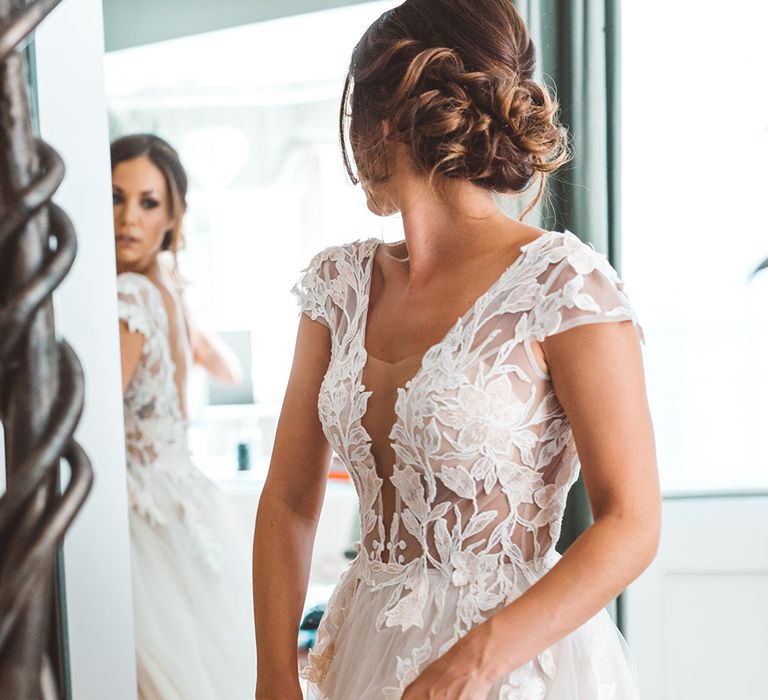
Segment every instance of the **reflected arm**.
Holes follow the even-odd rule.
[[[194,363],[202,367],[216,380],[224,384],[234,385],[238,383],[242,377],[242,369],[237,357],[230,347],[215,334],[204,330],[191,323],[190,318],[185,309],[185,313],[190,331],[190,337]]]

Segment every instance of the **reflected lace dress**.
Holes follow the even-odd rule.
[[[356,556],[335,587],[303,675],[307,679],[309,697],[336,700],[396,699],[426,665],[440,656],[470,630],[513,601],[550,570],[560,557],[555,551],[568,490],[577,478],[580,466],[569,423],[548,377],[534,359],[531,343],[582,324],[636,321],[617,275],[606,259],[571,233],[548,232],[523,247],[520,255],[442,338],[422,356],[391,364],[367,356],[364,343],[373,257],[380,242],[374,238],[324,250],[314,257],[294,290],[303,312],[331,329],[332,357],[319,394],[318,411],[326,437],[349,471],[359,496],[361,539]],[[638,697],[632,663],[623,639],[604,609],[584,625],[496,683],[487,698],[495,700],[633,700]]]
[[[124,396],[132,575],[139,698],[143,700],[243,700],[253,697],[255,685],[255,654],[251,621],[249,549],[245,533],[236,532],[227,504],[217,487],[193,465],[187,441],[186,424],[180,411],[169,342],[168,320],[160,292],[144,275],[125,273],[118,276],[118,314],[131,330],[145,336],[141,358]]]

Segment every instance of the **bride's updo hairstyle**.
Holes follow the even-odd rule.
[[[340,135],[345,166],[352,181],[373,184],[385,182],[387,178],[383,122],[389,123],[388,138],[405,143],[416,171],[427,175],[434,185],[441,177],[466,180],[498,193],[522,193],[539,180],[539,191],[525,211],[533,207],[543,192],[547,176],[568,160],[567,134],[556,118],[558,106],[545,87],[534,80],[535,49],[523,21],[510,0],[409,0],[382,15],[363,35],[353,52],[341,104]],[[357,172],[353,168],[346,144],[347,132]]]

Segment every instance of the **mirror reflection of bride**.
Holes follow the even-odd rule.
[[[251,697],[254,685],[254,644],[249,612],[248,540],[235,530],[220,491],[193,464],[187,438],[185,383],[192,363],[200,364],[217,380],[236,382],[239,369],[232,355],[216,338],[196,327],[184,304],[180,280],[176,272],[175,255],[181,246],[187,179],[175,149],[153,134],[125,136],[112,143],[111,152],[121,356],[123,381],[132,572],[139,699],[148,700],[212,700]]]

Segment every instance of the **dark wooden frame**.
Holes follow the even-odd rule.
[[[5,436],[6,490],[0,498],[0,697],[18,700],[61,697],[63,684],[60,670],[55,667],[58,654],[54,586],[57,558],[65,532],[87,496],[94,476],[86,455],[72,437],[82,412],[84,387],[81,365],[69,344],[56,338],[51,295],[70,269],[76,253],[76,236],[67,215],[49,200],[65,175],[63,162],[52,148],[34,137],[29,104],[28,55],[22,50],[28,37],[60,0],[0,0],[0,414]],[[59,467],[63,459],[70,474],[62,491]]]

